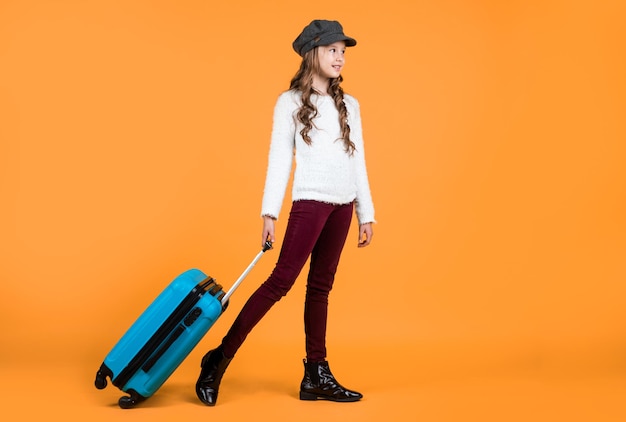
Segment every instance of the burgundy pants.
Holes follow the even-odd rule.
[[[291,288],[310,255],[311,258],[307,284],[304,313],[304,321],[307,361],[323,361],[326,357],[326,336],[328,296],[332,286],[342,250],[346,240],[353,213],[353,204],[335,205],[309,200],[293,201],[284,239],[276,266],[269,277],[252,295],[244,306],[223,340],[224,354],[228,357],[233,357],[249,333],[273,305],[283,297]]]

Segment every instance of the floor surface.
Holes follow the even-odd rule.
[[[193,387],[199,370],[198,364],[203,350],[195,350],[155,395],[134,409],[124,410],[116,405],[121,392],[111,385],[101,391],[94,388],[93,380],[100,361],[50,362],[38,366],[17,362],[1,367],[0,392],[3,412],[14,412],[31,420],[55,417],[94,421],[171,421],[175,420],[266,421],[289,421],[305,419],[331,421],[582,421],[606,422],[626,420],[626,378],[596,371],[574,375],[564,372],[536,371],[528,368],[475,366],[462,362],[447,369],[437,360],[435,366],[411,359],[407,351],[393,359],[342,356],[334,361],[333,370],[340,382],[363,393],[365,399],[356,403],[304,402],[298,399],[298,387],[302,372],[302,362],[291,358],[295,349],[288,346],[277,351],[272,361],[256,362],[251,349],[241,352],[231,365],[223,381],[217,406],[210,408],[203,405],[196,399]]]

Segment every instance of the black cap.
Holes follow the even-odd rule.
[[[310,24],[306,26],[298,37],[294,41],[292,45],[296,52],[302,57],[307,52],[318,46],[329,45],[338,41],[344,41],[347,46],[355,46],[358,41],[344,34],[342,26],[338,21],[318,20],[313,20]]]

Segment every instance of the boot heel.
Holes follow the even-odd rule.
[[[300,391],[300,400],[311,401],[316,401],[318,398],[319,397],[315,394],[310,393],[302,391]]]

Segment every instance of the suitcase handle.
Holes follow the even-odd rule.
[[[239,286],[243,280],[248,274],[260,259],[265,252],[273,248],[272,242],[268,240],[263,246],[262,250],[257,254],[253,260],[246,269],[240,276],[233,285],[227,292],[221,300],[221,303],[224,310],[227,305],[229,298]]]
[[[265,251],[269,250],[273,248],[273,245],[271,241],[267,240],[264,245],[262,249],[262,252],[267,252]]]

